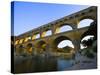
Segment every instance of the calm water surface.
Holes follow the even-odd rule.
[[[72,60],[64,59],[56,57],[45,57],[38,56],[34,57],[22,57],[15,59],[17,61],[13,62],[16,64],[14,65],[15,69],[14,67],[15,73],[28,73],[41,72],[56,71],[60,71],[65,70],[70,67],[72,66]]]

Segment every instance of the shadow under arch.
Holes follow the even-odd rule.
[[[81,40],[86,36],[91,35],[89,36],[94,36],[94,34],[92,33],[90,33],[87,31],[85,32],[81,35],[80,41]]]

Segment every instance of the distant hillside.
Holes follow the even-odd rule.
[[[59,48],[58,52],[59,51],[60,52],[64,52],[69,53],[72,49],[73,51],[73,48],[68,46],[67,46],[63,48]]]

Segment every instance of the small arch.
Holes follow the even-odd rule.
[[[60,32],[64,32],[72,30],[72,27],[68,25],[64,25],[60,27]]]
[[[31,41],[31,36],[27,37],[26,37],[24,41],[25,42],[29,41],[30,39]]]
[[[60,25],[60,26],[56,28],[55,33],[59,33],[68,31],[73,30],[73,29],[72,25],[66,24],[62,24],[64,25]]]
[[[20,39],[19,44],[23,43],[24,39]]]
[[[36,39],[40,38],[40,34],[36,34],[35,40]]]
[[[52,35],[52,31],[50,30],[46,30],[42,32],[41,37],[44,37]]]
[[[78,24],[78,28],[87,27],[85,26],[90,26],[90,24],[95,20],[91,19],[82,19]]]
[[[52,35],[52,31],[51,30],[47,30],[45,36],[49,36]]]
[[[19,44],[19,40],[16,40],[15,43],[15,45]]]

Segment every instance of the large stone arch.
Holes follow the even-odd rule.
[[[18,46],[16,51],[17,55],[22,55],[24,52],[24,45],[20,45]]]
[[[53,49],[56,51],[60,50],[57,48],[57,46],[61,41],[66,40],[70,40],[74,46],[74,43],[71,39],[66,36],[60,36],[56,38],[53,40],[52,46],[53,44]],[[74,51],[74,48],[73,49]]]
[[[88,32],[90,31],[85,31],[87,32],[84,32],[81,36],[80,40],[84,38],[85,36],[89,35],[93,35],[94,37],[94,34],[90,33]]]
[[[38,53],[42,53],[46,51],[47,47],[46,49],[47,43],[43,40],[41,40],[36,43],[37,51]]]
[[[33,50],[33,44],[32,43],[28,43],[26,46],[26,52],[30,54],[32,54]]]

